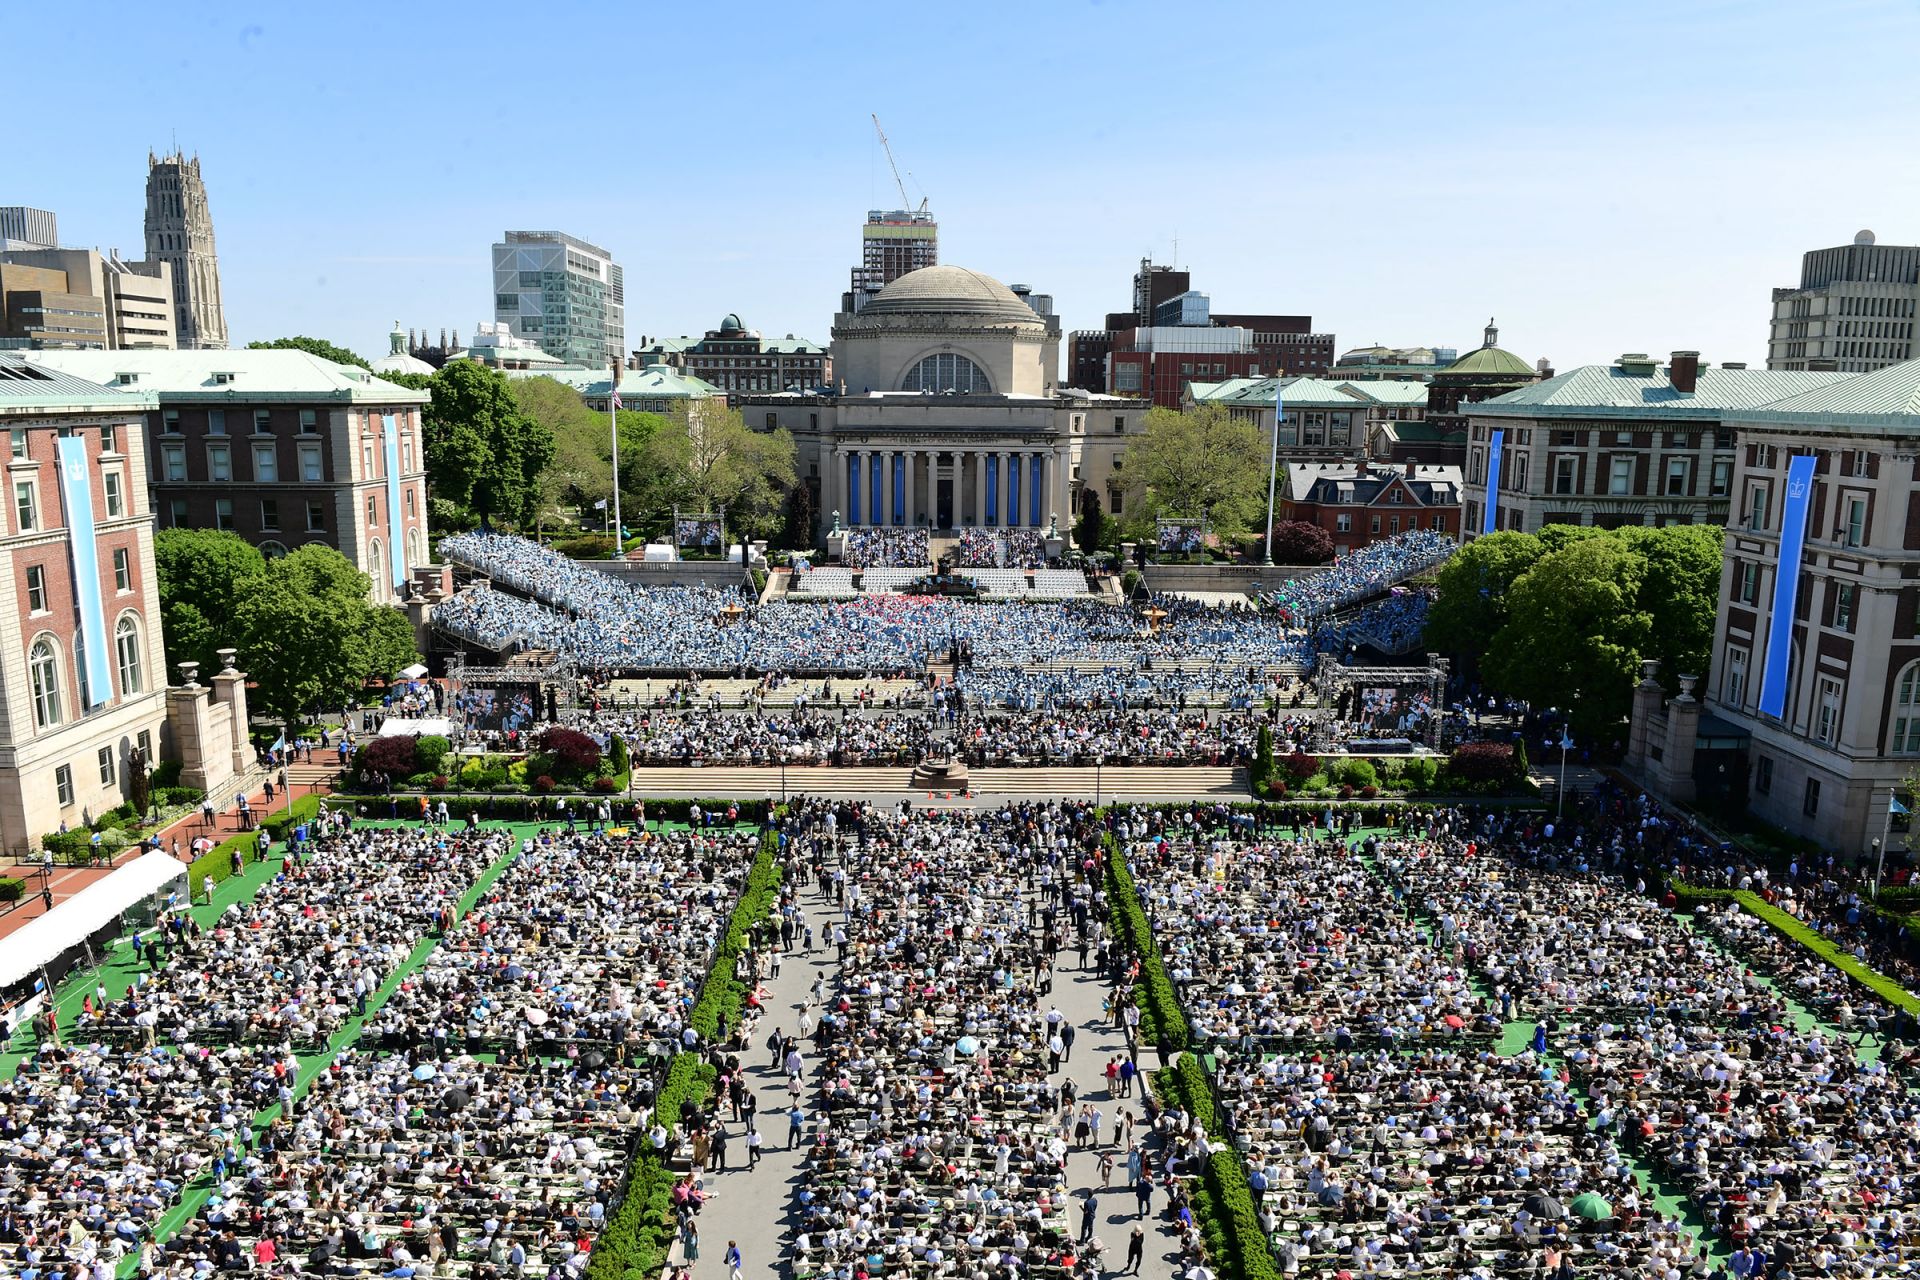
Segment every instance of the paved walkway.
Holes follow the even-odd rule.
[[[703,1174],[715,1197],[700,1214],[700,1257],[691,1264],[695,1280],[728,1280],[724,1258],[729,1240],[737,1241],[743,1253],[743,1280],[785,1280],[787,1254],[797,1223],[797,1194],[805,1179],[798,1162],[802,1149],[786,1150],[788,1096],[783,1071],[772,1065],[764,1043],[775,1027],[796,1034],[813,982],[824,976],[830,993],[838,967],[832,948],[823,941],[837,911],[816,885],[800,893],[806,920],[814,928],[817,945],[811,956],[796,951],[784,960],[781,975],[765,985],[767,1012],[753,1033],[754,1046],[744,1059],[759,1102],[759,1127],[766,1142],[757,1170],[746,1170],[742,1123],[728,1123],[730,1172]],[[1140,1221],[1126,1176],[1126,1149],[1112,1147],[1113,1126],[1121,1111],[1131,1111],[1138,1122],[1143,1113],[1139,1088],[1131,1098],[1109,1098],[1103,1072],[1106,1060],[1125,1051],[1124,1037],[1102,1021],[1102,1000],[1109,988],[1096,973],[1079,969],[1075,950],[1061,951],[1051,1000],[1077,1028],[1077,1038],[1063,1069],[1079,1087],[1079,1098],[1102,1111],[1105,1146],[1072,1151],[1068,1167],[1069,1185],[1075,1196],[1068,1223],[1077,1232],[1080,1221],[1079,1192],[1100,1186],[1098,1163],[1101,1149],[1114,1151],[1116,1165],[1112,1190],[1099,1195],[1097,1237],[1104,1243],[1103,1271],[1109,1275],[1124,1267],[1130,1232]],[[1141,1275],[1151,1280],[1173,1280],[1177,1238],[1164,1214],[1165,1196],[1156,1195]],[[812,1101],[818,1094],[817,1066],[810,1041],[802,1041],[809,1072],[807,1133],[813,1133]],[[1135,1132],[1144,1139],[1152,1136],[1142,1125]],[[685,1261],[677,1245],[672,1261]]]
[[[266,774],[260,773],[249,788],[248,801],[256,820],[285,809],[293,799],[328,791],[339,771],[334,755],[317,753],[313,762],[287,765],[289,796],[276,785],[274,801],[269,807],[262,785]],[[162,849],[170,849],[177,841],[182,862],[193,859],[192,842],[201,835],[219,842],[242,830],[235,800],[237,789],[215,799],[219,808],[213,828],[205,826],[197,809],[160,828]],[[138,843],[93,867],[54,866],[49,881],[55,906],[92,886],[111,872],[141,856],[145,847]],[[40,863],[26,857],[0,869],[0,876],[25,878],[28,894],[18,907],[0,916],[0,939],[49,909],[39,893],[42,884]]]

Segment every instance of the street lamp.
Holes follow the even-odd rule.
[[[1871,885],[1872,897],[1877,900],[1882,872],[1883,842],[1881,838],[1877,837],[1871,840],[1871,848],[1873,856],[1874,870]]]
[[[1101,807],[1101,801],[1102,769],[1104,761],[1104,754],[1096,754],[1094,763],[1096,772],[1096,809]]]

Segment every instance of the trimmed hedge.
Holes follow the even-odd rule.
[[[1141,961],[1141,979],[1135,988],[1135,1000],[1141,1012],[1141,1030],[1165,1055],[1186,1047],[1190,1041],[1190,1030],[1163,962],[1124,854],[1110,834],[1106,839],[1109,896],[1121,940]]]
[[[1158,1071],[1152,1079],[1162,1098],[1187,1110],[1199,1121],[1211,1140],[1228,1144],[1211,1152],[1197,1178],[1189,1182],[1195,1215],[1217,1274],[1225,1280],[1279,1280],[1279,1271],[1269,1240],[1260,1227],[1246,1167],[1221,1126],[1206,1073],[1192,1053],[1184,1053],[1173,1066]]]
[[[372,794],[338,793],[328,797],[338,807],[365,808],[369,819],[386,819],[389,805],[397,804],[403,817],[410,819],[418,817],[423,798],[436,807],[444,800],[451,818],[462,819],[476,810],[484,821],[539,821],[541,800],[546,798],[549,810],[546,820],[558,821],[551,807],[560,799],[580,800],[589,797],[597,802],[600,797],[558,792],[551,797],[511,793],[497,795],[458,793],[435,794],[423,793]],[[686,822],[692,805],[697,804],[705,811],[725,813],[729,807],[737,807],[739,822],[765,823],[770,805],[766,799],[736,800],[703,798],[695,799],[644,799],[648,820]]]
[[[1718,890],[1699,889],[1676,882],[1670,886],[1681,903],[1733,899],[1745,910],[1769,925],[1778,933],[1809,951],[1836,969],[1857,981],[1889,1004],[1920,1018],[1920,1000],[1899,983],[1856,959],[1833,942],[1789,912],[1769,903],[1753,891],[1724,889]]]
[[[735,975],[736,961],[749,944],[753,928],[770,916],[776,906],[781,873],[778,857],[778,837],[771,832],[764,836],[748,876],[713,959],[709,974],[687,1021],[709,1044],[717,1038],[721,1021],[731,1028],[738,1028],[748,992],[744,984]]]
[[[24,894],[25,882],[22,878],[8,877],[0,877],[0,901],[18,901]]]

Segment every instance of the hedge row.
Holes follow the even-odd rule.
[[[593,1246],[585,1274],[587,1280],[655,1280],[663,1269],[676,1233],[669,1195],[676,1175],[650,1147],[639,1146],[630,1166],[624,1197]],[[671,1060],[655,1103],[655,1114],[677,1117],[684,1101],[703,1105],[712,1087],[711,1070],[697,1053],[679,1053]]]
[[[295,827],[314,818],[320,809],[320,797],[309,795],[294,802],[290,808],[263,819],[256,830],[241,832],[226,839],[194,860],[189,867],[188,897],[201,893],[209,875],[218,884],[233,873],[235,850],[239,852],[241,865],[258,861],[258,830],[267,830],[276,844],[285,844]]]
[[[1141,979],[1135,988],[1135,999],[1141,1011],[1141,1031],[1166,1055],[1188,1046],[1190,1031],[1175,990],[1167,974],[1125,856],[1111,834],[1106,839],[1109,895],[1121,941],[1140,961]]]
[[[716,952],[705,984],[688,1021],[709,1044],[718,1038],[720,1024],[737,1029],[749,991],[735,974],[737,960],[750,943],[753,929],[774,913],[781,876],[777,835],[769,832],[762,840],[746,882]]]
[[[1920,1000],[1899,983],[1861,962],[1825,936],[1789,912],[1767,902],[1755,892],[1744,890],[1706,890],[1676,883],[1670,886],[1682,903],[1733,898],[1745,910],[1769,925],[1777,932],[1855,980],[1891,1005],[1920,1018]]]
[[[0,877],[0,901],[17,901],[23,896],[25,884],[24,879],[12,877]]]
[[[1279,1272],[1268,1237],[1260,1227],[1246,1167],[1221,1126],[1209,1082],[1194,1053],[1183,1053],[1172,1067],[1164,1068],[1153,1076],[1156,1088],[1164,1101],[1184,1108],[1200,1122],[1211,1142],[1224,1144],[1211,1152],[1197,1178],[1189,1182],[1195,1217],[1221,1280],[1279,1280]]]
[[[349,807],[371,819],[385,819],[395,804],[404,819],[418,818],[423,800],[437,808],[444,802],[451,818],[464,820],[470,812],[477,812],[484,821],[560,821],[558,806],[562,800],[577,800],[582,797],[557,795],[546,797],[524,795],[448,794],[402,794],[363,795],[343,794],[332,797],[332,807]],[[725,813],[731,807],[737,808],[739,821],[761,823],[765,821],[770,807],[766,799],[736,800],[709,798],[683,799],[645,799],[646,815],[649,820],[687,822],[692,805],[699,805],[703,811]],[[633,798],[621,797],[614,800],[617,806],[631,805]]]
[[[593,1247],[585,1280],[657,1280],[677,1235],[669,1197],[676,1175],[649,1147],[639,1147],[629,1167],[624,1198]],[[777,835],[769,832],[763,839],[688,1022],[710,1042],[723,1018],[730,1027],[738,1027],[748,991],[734,975],[737,959],[748,944],[753,928],[770,916],[777,901],[780,873]],[[710,1095],[715,1073],[699,1052],[683,1052],[673,1056],[654,1106],[656,1116],[677,1117],[684,1101],[703,1106]]]

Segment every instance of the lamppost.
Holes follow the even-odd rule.
[[[1270,468],[1266,528],[1263,563],[1270,566],[1274,564],[1271,542],[1274,513],[1274,502],[1276,494],[1278,439],[1283,419],[1283,392],[1284,382],[1276,375],[1275,396],[1275,418],[1270,448]]]
[[[1096,773],[1096,808],[1101,807],[1102,791],[1102,771],[1104,760],[1104,754],[1096,754],[1094,762]]]

